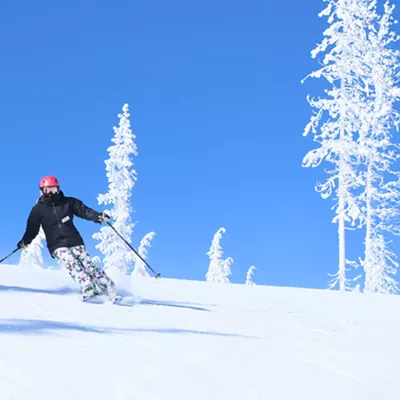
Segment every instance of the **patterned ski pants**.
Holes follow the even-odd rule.
[[[81,245],[81,246],[57,248],[53,253],[53,256],[65,267],[72,278],[80,287],[84,294],[107,294],[111,296],[116,293],[115,283],[92,261],[86,250],[85,246]]]

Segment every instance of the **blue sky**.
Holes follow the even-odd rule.
[[[247,269],[254,264],[257,269],[254,280],[261,284],[325,288],[330,273],[337,269],[337,226],[331,223],[333,200],[323,201],[314,190],[315,181],[324,177],[323,169],[311,170],[301,168],[302,157],[314,146],[311,138],[302,138],[302,132],[312,113],[305,96],[321,89],[321,83],[301,80],[318,65],[309,53],[321,39],[326,21],[316,15],[325,7],[321,0],[296,1],[204,1],[200,2],[145,0],[111,2],[107,1],[31,2],[3,1],[0,22],[2,64],[0,102],[2,195],[1,200],[3,234],[0,249],[5,254],[12,250],[24,231],[27,216],[38,195],[37,184],[42,175],[57,174],[65,194],[81,198],[87,205],[98,209],[96,197],[107,190],[104,161],[113,135],[112,126],[118,123],[117,115],[125,102],[130,105],[132,129],[136,133],[139,156],[134,160],[139,179],[131,198],[137,224],[133,237],[135,247],[144,234],[153,229],[158,234],[149,253],[149,263],[167,277],[203,280],[208,266],[207,252],[214,234],[221,225],[227,229],[222,244],[226,255],[234,258],[231,282],[244,282]],[[92,254],[96,254],[91,236],[99,227],[87,221],[78,221],[78,225]],[[360,255],[362,236],[353,233],[348,244],[349,258]]]

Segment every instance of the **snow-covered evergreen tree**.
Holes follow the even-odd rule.
[[[399,263],[396,255],[388,246],[389,243],[384,239],[383,235],[378,233],[371,240],[369,251],[370,255],[368,259],[363,260],[362,264],[366,272],[366,276],[364,292],[369,293],[375,292],[385,294],[393,294],[398,292],[399,284],[394,278],[395,273],[396,274],[399,267]]]
[[[392,46],[399,38],[390,30],[394,22],[392,15],[394,7],[387,2],[384,6],[384,14],[380,15],[376,12],[376,28],[369,31],[369,50],[368,65],[370,72],[365,79],[365,85],[368,95],[366,103],[368,107],[362,118],[362,128],[359,139],[360,147],[359,157],[363,163],[364,190],[359,197],[362,205],[363,219],[366,228],[365,239],[365,251],[364,258],[361,262],[365,272],[365,292],[393,293],[397,291],[397,284],[393,277],[398,267],[396,255],[389,249],[385,234],[400,234],[400,229],[397,224],[400,214],[400,173],[393,168],[393,164],[400,159],[399,146],[393,142],[392,136],[393,128],[398,128],[400,120],[400,115],[394,104],[399,100],[400,92],[398,85],[400,69],[400,52]]]
[[[114,136],[112,140],[114,144],[108,148],[109,159],[105,161],[108,180],[109,184],[107,193],[98,195],[98,204],[111,205],[105,212],[111,216],[113,225],[118,232],[130,243],[134,224],[131,218],[132,211],[131,204],[131,194],[137,178],[133,163],[132,156],[138,156],[137,147],[134,141],[135,137],[131,130],[129,108],[128,104],[125,104],[119,117],[119,126],[114,128]],[[121,272],[125,273],[130,269],[130,264],[134,262],[136,256],[116,234],[107,226],[103,226],[98,233],[94,233],[93,237],[101,242],[95,246],[102,253],[104,266],[108,271]]]
[[[303,167],[315,167],[326,163],[331,165],[326,182],[317,184],[316,189],[325,200],[335,193],[336,201],[334,223],[338,224],[339,259],[338,271],[330,285],[331,289],[338,284],[341,291],[346,289],[346,269],[345,232],[347,224],[353,226],[361,219],[361,213],[354,192],[364,184],[358,173],[358,161],[357,155],[359,150],[357,140],[361,126],[361,119],[366,110],[365,101],[367,96],[363,79],[368,73],[367,60],[369,56],[368,32],[373,23],[374,17],[373,6],[374,0],[323,0],[329,5],[318,15],[328,17],[329,26],[324,33],[324,39],[312,52],[312,58],[323,54],[322,67],[309,76],[316,78],[325,78],[329,85],[324,98],[308,98],[309,104],[317,110],[304,130],[304,136],[313,133],[314,139],[321,146],[306,155],[303,161]]]
[[[25,267],[32,268],[44,268],[44,265],[42,251],[44,244],[45,235],[42,228],[40,228],[39,232],[35,239],[24,249],[22,251],[19,263],[18,265]]]
[[[207,254],[209,256],[210,262],[208,271],[206,275],[206,281],[209,282],[225,283],[229,283],[229,277],[231,273],[230,267],[234,260],[230,257],[224,260],[222,248],[220,244],[222,238],[222,234],[226,232],[225,228],[221,227],[215,234],[210,248]]]
[[[155,232],[148,232],[143,238],[140,243],[138,251],[139,255],[145,260],[147,259],[147,247],[151,247],[151,241],[154,237],[156,235]],[[134,268],[132,272],[132,275],[146,276],[149,276],[149,273],[147,272],[145,264],[141,261],[139,257],[136,257],[135,262]]]
[[[364,192],[360,195],[360,199],[363,203],[362,211],[364,216],[363,221],[365,225],[365,246],[364,259],[359,261],[365,272],[365,279],[364,292],[395,293],[397,289],[397,284],[393,278],[399,265],[395,254],[390,250],[389,241],[384,238],[388,234],[400,234],[397,223],[400,215],[400,179],[398,172],[391,169],[391,152],[396,159],[400,158],[399,152],[383,148],[381,149],[370,149],[366,158],[367,164],[365,173],[366,177],[366,184]],[[397,176],[397,180],[388,180],[391,175]]]
[[[246,285],[255,285],[255,284],[252,279],[253,277],[254,271],[256,270],[255,266],[251,266],[248,270],[246,276]]]
[[[222,260],[221,264],[221,268],[223,272],[225,281],[227,283],[229,282],[229,278],[227,277],[231,276],[231,265],[232,265],[234,260],[233,259],[232,257],[229,257],[224,260]]]

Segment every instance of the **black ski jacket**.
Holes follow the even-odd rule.
[[[41,226],[43,227],[49,251],[51,255],[57,248],[64,247],[71,247],[85,244],[73,221],[74,216],[100,223],[99,218],[101,214],[83,204],[82,201],[72,197],[65,197],[61,190],[59,193],[51,197],[41,196],[36,204],[32,209],[27,222],[26,231],[22,239],[24,245],[29,245],[37,235]]]

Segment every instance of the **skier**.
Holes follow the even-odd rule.
[[[73,222],[74,216],[100,223],[109,221],[110,217],[104,213],[97,212],[83,204],[81,200],[71,197],[66,197],[60,189],[59,180],[53,176],[45,176],[40,181],[39,187],[41,195],[36,204],[32,209],[29,216],[25,233],[17,245],[18,249],[23,249],[31,243],[37,235],[41,225],[45,234],[48,249],[52,257],[65,267],[70,275],[82,290],[81,300],[85,301],[97,295],[108,294],[110,301],[116,302],[122,299],[118,294],[114,282],[92,261],[86,250],[82,237]]]

